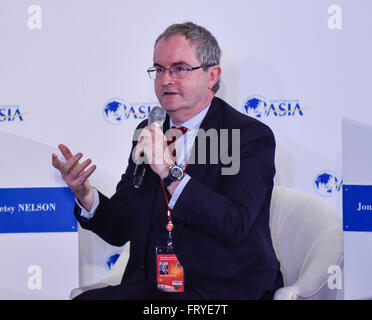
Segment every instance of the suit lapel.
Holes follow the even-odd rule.
[[[201,124],[192,149],[190,159],[194,163],[189,163],[187,168],[187,172],[191,177],[196,179],[200,182],[204,180],[206,174],[210,164],[210,148],[209,139],[207,139],[207,144],[202,143],[201,145],[200,142],[205,139],[205,134],[208,130],[212,129],[217,131],[217,135],[219,134],[218,130],[220,126],[219,121],[220,110],[219,109],[219,103],[218,98],[214,98],[208,111],[206,115]],[[203,158],[200,152],[206,152],[205,163],[200,163]],[[203,149],[205,144],[205,150]]]

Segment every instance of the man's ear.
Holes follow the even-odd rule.
[[[218,65],[214,66],[209,67],[208,72],[209,77],[208,80],[208,88],[212,90],[212,89],[219,79],[221,75],[221,67]]]

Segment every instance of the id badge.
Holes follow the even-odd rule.
[[[157,247],[156,249],[157,271],[157,285],[158,289],[167,292],[184,292],[184,271],[183,267],[174,253],[170,253],[165,249]]]

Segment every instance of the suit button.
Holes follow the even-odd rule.
[[[144,265],[141,265],[140,268],[142,270],[144,270]]]

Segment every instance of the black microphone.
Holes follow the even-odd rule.
[[[158,106],[155,106],[151,111],[148,118],[148,125],[154,124],[160,128],[162,127],[164,122],[166,118],[166,111],[162,108]],[[146,170],[146,164],[144,163],[140,163],[142,164],[137,163],[133,172],[133,179],[132,183],[133,187],[137,189],[141,187],[145,176]],[[143,153],[142,152],[141,157],[143,157]]]

